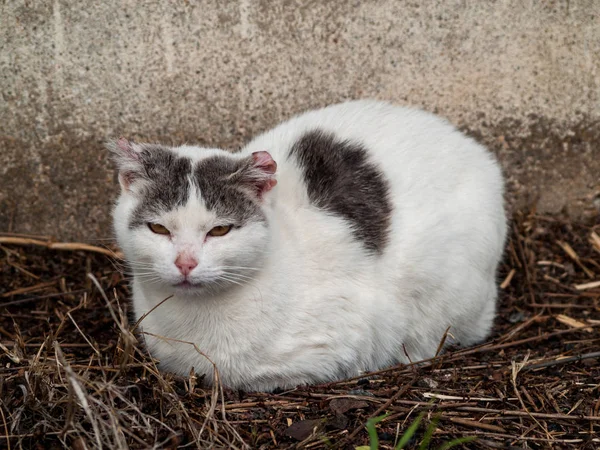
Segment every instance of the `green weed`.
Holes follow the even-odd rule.
[[[376,425],[387,418],[389,413],[381,416],[372,418],[367,421],[366,427],[369,437],[369,446],[364,446],[356,447],[356,450],[379,450],[379,439],[376,428]],[[426,413],[422,412],[409,426],[400,438],[394,449],[397,450],[404,449],[411,440],[417,431]],[[418,450],[427,450],[439,421],[439,417],[434,417],[426,429],[423,437],[419,445]],[[441,445],[437,450],[446,450],[459,445],[474,441],[477,437],[471,436],[454,439]]]

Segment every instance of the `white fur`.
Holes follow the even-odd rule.
[[[353,101],[305,113],[252,140],[235,158],[266,149],[277,163],[277,186],[266,194],[264,208],[269,226],[255,224],[203,242],[203,235],[220,220],[196,198],[164,218],[156,218],[175,233],[173,242],[146,229],[128,230],[127,220],[138,199],[126,190],[119,199],[114,215],[117,238],[129,261],[142,263],[133,282],[133,303],[138,318],[171,294],[176,294],[144,319],[142,330],[168,338],[192,342],[217,365],[222,383],[230,387],[251,390],[269,390],[354,376],[399,362],[416,361],[433,356],[447,327],[459,343],[469,346],[486,338],[492,325],[496,301],[496,269],[503,250],[506,231],[501,170],[491,153],[438,117],[428,113],[374,101]],[[393,209],[390,238],[382,255],[371,255],[354,238],[344,220],[310,205],[299,168],[286,156],[290,147],[303,133],[314,128],[331,131],[340,139],[357,139],[369,149],[372,159],[390,180]],[[173,260],[181,249],[191,249],[199,259],[198,279],[210,279],[212,267],[226,264],[257,269],[240,272],[253,279],[215,293],[174,290],[169,284],[179,276]],[[192,367],[213,381],[213,365],[190,345],[146,336],[150,353],[161,361],[160,367],[186,376]],[[219,150],[184,147],[175,150],[198,160]]]

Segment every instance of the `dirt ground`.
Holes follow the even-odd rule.
[[[48,243],[48,238],[0,234],[0,448],[48,449],[137,448],[353,448],[370,443],[365,424],[369,418],[387,415],[376,427],[380,448],[392,448],[422,411],[424,418],[407,448],[419,448],[430,423],[437,423],[430,448],[438,448],[456,437],[477,437],[466,448],[547,448],[600,449],[600,219],[588,225],[572,223],[563,218],[516,213],[512,224],[513,230],[499,276],[501,301],[493,334],[487,343],[469,349],[452,349],[428,361],[390,368],[365,377],[271,394],[232,391],[222,387],[204,388],[201,374],[183,378],[159,373],[156,362],[146,354],[130,319],[129,291],[119,261],[92,249]]]

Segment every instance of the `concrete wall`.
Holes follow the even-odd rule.
[[[351,98],[374,97],[422,107],[444,115],[488,145],[499,155],[509,178],[510,202],[536,203],[542,211],[555,212],[565,207],[578,218],[596,216],[600,189],[600,0],[396,1],[269,1],[265,0],[209,1],[178,0],[142,2],[134,0],[92,2],[9,0],[0,4],[0,231],[48,234],[63,239],[91,240],[110,236],[110,205],[117,191],[112,170],[101,145],[106,138],[120,136],[177,143],[186,141],[228,147],[238,146],[256,133],[299,111]]]

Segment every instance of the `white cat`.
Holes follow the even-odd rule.
[[[356,376],[400,362],[416,361],[433,356],[448,326],[453,337],[464,346],[486,339],[494,319],[497,294],[496,272],[505,241],[506,221],[503,205],[503,179],[497,161],[488,151],[441,119],[429,113],[375,101],[353,101],[301,114],[256,138],[238,153],[187,146],[172,148],[120,140],[109,145],[118,166],[122,192],[114,212],[114,224],[119,243],[133,269],[133,305],[138,319],[167,297],[174,295],[143,319],[142,330],[168,339],[145,335],[149,352],[160,360],[160,368],[186,376],[193,369],[213,381],[213,365],[191,345],[173,340],[192,342],[216,364],[222,383],[232,388],[265,391]]]

